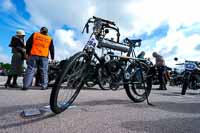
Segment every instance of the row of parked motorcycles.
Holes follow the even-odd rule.
[[[92,87],[98,85],[100,89],[105,90],[115,90],[124,89],[129,99],[135,102],[142,102],[146,99],[148,104],[150,104],[148,98],[150,94],[156,73],[156,71],[151,71],[156,69],[149,60],[137,58],[136,54],[134,50],[136,47],[140,47],[142,40],[140,39],[133,39],[125,38],[120,43],[120,34],[119,29],[113,21],[107,20],[93,16],[86,23],[83,29],[82,33],[89,33],[89,30],[92,29],[90,36],[82,51],[76,53],[69,58],[55,64],[50,65],[49,70],[49,82],[53,82],[53,86],[50,98],[50,104],[51,110],[55,113],[60,113],[67,109],[74,101],[77,97],[81,89],[85,86]],[[115,32],[115,39],[109,36],[110,31]],[[100,50],[101,54],[97,53],[98,50]],[[88,27],[92,24],[92,28]]]
[[[184,95],[186,94],[186,90],[189,89],[195,90],[200,89],[200,62],[196,61],[193,61],[187,60],[183,63],[175,64],[179,66],[183,66],[183,67],[182,71],[181,71],[177,69],[173,69],[175,70],[171,72],[171,76],[169,85],[174,86],[180,86],[182,89],[181,94]]]

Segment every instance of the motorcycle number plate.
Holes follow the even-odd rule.
[[[93,35],[88,41],[86,44],[86,46],[95,47],[97,43],[97,41]]]

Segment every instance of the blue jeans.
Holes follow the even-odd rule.
[[[30,87],[32,83],[33,78],[35,74],[37,66],[40,70],[41,74],[41,85],[44,89],[45,88],[48,86],[48,58],[44,57],[36,56],[31,56],[28,60],[27,65],[28,65],[24,76],[23,83],[23,87],[26,88]]]

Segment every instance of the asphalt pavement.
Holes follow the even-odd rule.
[[[151,106],[147,105],[146,101],[142,103],[133,103],[127,96],[124,90],[112,91],[104,91],[96,89],[98,87],[90,89],[82,89],[72,107],[64,112],[58,115],[53,114],[48,108],[51,89],[45,90],[41,90],[38,88],[34,87],[29,90],[25,91],[20,90],[20,88],[4,88],[3,84],[5,81],[5,77],[0,77],[0,133],[200,133],[200,90],[189,90],[185,96],[180,96],[180,87],[172,87],[168,86],[168,90],[166,91],[152,90],[149,99],[151,103],[156,106]],[[41,110],[46,108],[46,112],[44,109],[39,115],[26,117],[23,115],[23,111],[32,109]],[[21,77],[19,83],[22,84]]]

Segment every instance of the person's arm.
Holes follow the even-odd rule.
[[[9,46],[10,47],[15,47],[15,43],[16,45],[15,41],[16,43],[14,35],[11,39]]]
[[[54,47],[53,40],[52,38],[51,43],[49,47],[50,54],[51,56],[51,60],[54,60],[54,53],[55,55],[54,51]]]
[[[33,41],[33,35],[35,34],[32,34],[29,38],[26,43],[26,54],[29,55],[30,55],[31,49],[32,49]]]

